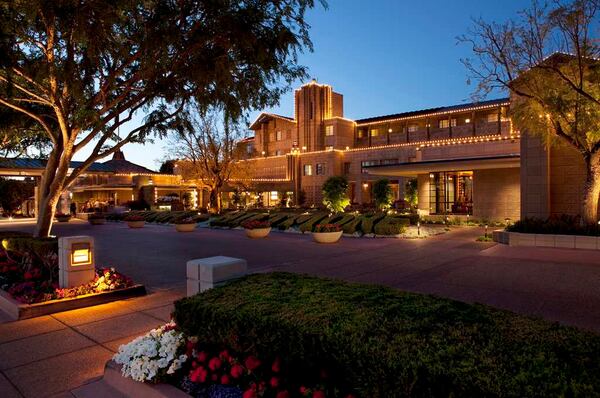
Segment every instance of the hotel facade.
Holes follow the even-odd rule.
[[[523,135],[513,127],[509,116],[510,98],[505,98],[475,103],[449,106],[353,120],[344,117],[343,96],[333,91],[331,86],[313,81],[296,90],[293,117],[262,112],[250,127],[255,137],[246,141],[248,152],[248,168],[253,171],[252,183],[255,190],[262,193],[265,205],[274,205],[280,192],[288,192],[296,199],[302,191],[307,205],[320,205],[322,201],[321,186],[330,176],[345,176],[350,184],[349,195],[352,203],[363,204],[372,203],[372,183],[381,178],[389,178],[396,200],[403,200],[406,179],[416,178],[418,185],[418,209],[420,214],[431,216],[470,216],[474,219],[496,221],[515,220],[529,216],[546,217],[555,213],[578,214],[582,200],[585,169],[576,152],[564,147],[547,148],[538,138]]]

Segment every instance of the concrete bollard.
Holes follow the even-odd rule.
[[[232,280],[237,279],[247,274],[247,262],[243,259],[221,256],[212,257],[192,260],[188,261],[186,266],[187,282],[187,297],[192,296],[211,288],[221,285]]]

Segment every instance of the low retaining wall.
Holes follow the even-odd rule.
[[[540,247],[563,248],[575,249],[596,250],[600,250],[600,237],[590,236],[570,235],[537,234],[510,232],[502,230],[493,231],[493,240],[499,243],[519,247]]]
[[[103,379],[105,383],[122,394],[127,397],[162,398],[190,398],[192,397],[174,386],[167,384],[157,384],[143,383],[121,376],[121,366],[111,360],[106,363]]]

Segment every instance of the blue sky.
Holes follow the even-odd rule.
[[[396,0],[328,0],[329,8],[325,11],[320,5],[308,13],[314,52],[301,54],[300,63],[308,67],[310,76],[320,82],[332,85],[335,91],[344,95],[344,112],[346,117],[353,119],[468,102],[474,87],[467,84],[467,74],[459,59],[470,56],[470,49],[465,44],[457,44],[456,38],[470,27],[472,17],[482,17],[487,20],[503,21],[529,5],[529,0],[438,0],[418,1]],[[155,170],[165,156],[165,142],[143,145],[128,145],[124,149],[127,159]],[[293,115],[293,96],[291,91],[282,97],[278,107],[266,110],[285,115]],[[254,120],[260,109],[250,113],[250,120]],[[292,89],[303,83],[297,81]]]

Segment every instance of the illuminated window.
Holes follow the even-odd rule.
[[[498,122],[498,114],[496,113],[492,113],[487,115],[487,122],[492,123]]]
[[[270,200],[272,201],[276,201],[278,200],[278,196],[279,196],[277,191],[271,191],[270,194]]]
[[[276,156],[283,155],[283,151],[281,150],[276,150],[275,153]]]
[[[455,119],[449,119],[451,120],[446,119],[443,119],[439,120],[439,128],[447,128],[450,126],[455,127],[457,124],[457,120]]]
[[[378,129],[371,129],[370,133],[371,137],[377,137],[379,134]]]
[[[320,163],[317,163],[316,166],[316,175],[323,175],[325,174],[324,169],[324,165]]]
[[[361,173],[365,174],[368,173],[367,167],[371,166],[375,166],[380,164],[379,160],[373,160],[371,161],[362,161],[361,164]]]
[[[276,141],[281,141],[282,139],[282,131],[277,131],[276,134]]]
[[[312,165],[308,164],[305,164],[304,167],[304,176],[312,176]]]
[[[419,129],[419,125],[417,124],[409,124],[407,128],[409,133],[417,132]]]
[[[333,134],[333,125],[328,125],[327,127],[326,125],[325,131],[325,135],[328,136],[332,136]]]
[[[351,164],[350,162],[345,162],[344,165],[344,174],[346,175],[350,174],[350,170]]]

